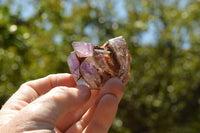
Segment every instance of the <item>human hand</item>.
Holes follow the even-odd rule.
[[[117,111],[118,105],[123,95],[124,91],[124,87],[120,80],[115,78],[111,79],[99,90],[91,90],[87,87],[82,85],[77,86],[71,74],[54,74],[46,77],[25,83],[21,85],[18,91],[10,97],[10,98],[4,105],[0,111],[0,133],[12,133],[27,132],[35,133],[33,132],[42,133],[82,133],[80,132],[89,133],[104,133],[108,132]]]

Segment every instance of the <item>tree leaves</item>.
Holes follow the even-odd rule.
[[[126,87],[124,97],[119,106],[119,110],[110,132],[116,133],[123,132],[128,133],[132,132],[141,133],[145,132],[154,133],[160,132],[165,133],[172,132],[176,133],[183,132],[188,132],[195,133],[199,131],[200,109],[200,100],[199,96],[200,84],[200,39],[199,18],[200,12],[200,2],[192,0],[184,3],[177,0],[172,1],[164,0],[152,0],[151,2],[144,0],[123,1],[121,6],[114,0],[97,2],[92,0],[80,2],[59,0],[43,1],[30,1],[27,6],[31,5],[34,9],[34,13],[26,18],[21,17],[23,7],[17,9],[16,13],[12,14],[10,10],[12,6],[15,2],[11,0],[3,2],[1,0],[0,11],[0,100],[2,105],[8,97],[14,93],[23,82],[45,76],[51,73],[68,72],[67,57],[72,50],[71,43],[74,41],[82,41],[94,43],[96,45],[101,45],[110,38],[122,35],[126,40],[129,47],[132,58],[130,80]],[[146,44],[142,44],[145,35],[155,37],[155,41],[151,41],[147,38]],[[126,16],[121,19],[118,16]],[[152,33],[152,26],[154,30]]]

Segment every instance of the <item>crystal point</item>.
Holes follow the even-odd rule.
[[[74,78],[77,82],[77,84],[84,84],[88,86],[92,89],[98,89],[102,87],[105,83],[108,80],[113,77],[116,77],[120,79],[123,83],[127,83],[128,79],[128,74],[130,70],[131,58],[128,48],[127,44],[122,36],[114,38],[113,38],[107,41],[102,47],[96,46],[94,46],[90,43],[78,42],[74,42],[72,45],[75,51],[71,53],[67,59],[70,70]]]
[[[71,52],[67,59],[68,65],[71,72],[76,82],[79,78],[80,76],[79,68],[80,64],[78,59],[75,53],[76,52]]]
[[[86,57],[93,56],[93,51],[94,47],[93,44],[89,43],[79,42],[73,42],[73,44],[72,45],[75,51],[77,56],[80,57]]]

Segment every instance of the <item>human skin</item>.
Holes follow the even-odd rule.
[[[115,117],[117,111],[118,105],[124,93],[124,86],[119,79],[113,78],[107,81],[105,85],[101,89],[97,90],[92,90],[87,87],[82,85],[77,86],[71,74],[54,74],[43,78],[27,82],[21,85],[19,89],[10,98],[3,106],[0,111],[0,133],[18,133],[22,132],[29,133],[107,133]]]

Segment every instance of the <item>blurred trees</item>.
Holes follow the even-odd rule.
[[[0,101],[1,106],[8,97],[14,93],[23,82],[45,76],[51,73],[69,72],[66,60],[67,57],[72,50],[71,45],[72,41],[82,41],[95,43],[95,45],[102,44],[110,38],[122,35],[126,40],[129,47],[132,58],[132,69],[130,75],[130,82],[127,84],[124,97],[119,106],[119,110],[116,118],[110,131],[112,133],[172,133],[197,133],[200,129],[200,44],[200,2],[193,0],[187,1],[169,0],[154,0],[150,1],[144,0],[134,0],[124,1],[108,0],[96,1],[92,0],[86,1],[68,1],[60,0],[40,1],[27,1],[26,9],[33,8],[34,10],[31,15],[24,17],[23,12],[31,12],[25,10],[23,6],[13,7],[18,3],[13,0],[6,1],[0,0]],[[153,31],[153,36],[145,39],[145,35]]]

